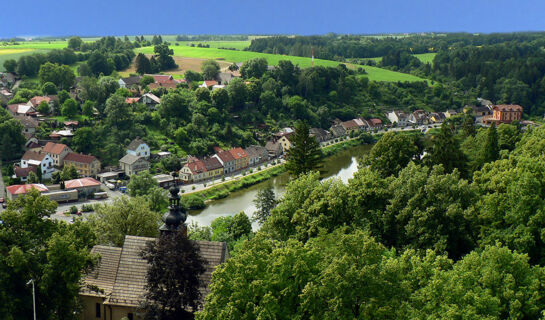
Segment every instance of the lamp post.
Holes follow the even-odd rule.
[[[34,281],[35,280],[31,279],[26,283],[27,285],[32,284],[32,288],[33,302],[33,319],[36,320],[36,315],[35,298],[35,288]]]

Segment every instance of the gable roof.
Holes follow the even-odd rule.
[[[59,144],[51,142],[47,142],[43,149],[44,152],[52,154],[61,154],[66,148],[70,149],[69,147],[64,144]]]
[[[214,80],[205,80],[201,86],[202,87],[210,87],[216,85],[218,85],[218,82]]]
[[[228,151],[221,151],[215,154],[225,163],[226,162],[230,162],[235,160],[235,159],[232,154]]]
[[[202,159],[202,161],[207,171],[223,168],[223,166],[220,161],[217,158],[213,157],[209,157],[211,158],[206,158]]]
[[[86,285],[95,285],[104,290],[105,296],[109,295],[104,304],[111,305],[138,307],[144,299],[146,291],[148,263],[140,254],[149,242],[156,241],[154,238],[131,236],[126,236],[123,247],[117,248],[98,246],[94,246],[93,252],[102,254],[101,261],[94,271],[88,274],[85,279],[85,286],[79,291],[85,295],[94,295],[86,290]],[[195,241],[200,249],[201,257],[207,262],[205,273],[201,275],[202,285],[200,289],[203,294],[203,298],[209,292],[208,288],[211,278],[211,274],[219,264],[225,261],[228,256],[226,242]]]
[[[41,184],[26,184],[24,185],[14,185],[6,187],[7,192],[8,192],[13,195],[25,194],[29,191],[34,188],[41,192],[45,192],[49,191],[47,187],[45,185]]]
[[[36,152],[29,150],[27,151],[26,151],[22,158],[22,160],[32,160],[39,161],[41,162],[47,155],[46,153],[42,152]]]
[[[143,144],[147,145],[148,144],[139,138],[137,138],[132,141],[131,142],[128,147],[128,150],[134,151],[142,144]]]
[[[147,93],[143,95],[142,98],[144,97],[148,97],[149,98],[153,101],[159,104],[160,102],[161,104],[161,99],[152,93]]]
[[[522,112],[523,111],[523,107],[519,105],[494,105],[493,109],[495,109],[503,111],[518,111]]]
[[[136,103],[141,99],[137,97],[129,97],[125,99],[125,103],[132,104],[132,103]]]
[[[382,125],[382,120],[377,118],[372,118],[366,121],[370,124],[368,125],[374,126],[378,126]]]
[[[119,160],[120,163],[124,163],[130,165],[134,164],[134,163],[140,159],[146,161],[144,158],[140,157],[131,154],[127,154]]]
[[[47,101],[45,102],[50,103],[52,99],[51,97],[45,96],[35,96],[29,100],[29,102],[32,106],[36,107],[43,101]]]
[[[276,152],[277,151],[282,150],[282,147],[280,143],[276,141],[271,140],[267,142],[265,147],[268,151],[272,152]]]
[[[8,105],[8,110],[15,114],[24,114],[31,113],[36,111],[34,107],[32,105],[24,104],[10,104],[12,105]]]
[[[119,79],[122,80],[127,86],[131,86],[135,84],[139,84],[142,77],[140,76],[132,76],[128,77]]]
[[[176,89],[177,87],[177,83],[165,83],[161,82],[163,83],[152,83],[148,85],[149,89],[153,90],[154,89],[160,88],[171,89]]]
[[[24,168],[23,168],[16,166],[14,169],[15,176],[19,178],[26,177],[28,176],[30,172],[32,172],[37,173],[37,169],[35,166],[31,166]]]
[[[94,161],[98,159],[92,155],[88,155],[70,152],[71,153],[68,153],[64,159],[64,161],[71,161],[73,162],[90,164]]]
[[[347,121],[341,123],[341,124],[345,130],[357,128],[361,127],[360,126],[355,120],[355,119]]]
[[[237,147],[237,148],[230,149],[229,151],[235,160],[243,158],[248,157],[248,155],[241,147]]]
[[[194,158],[190,160],[186,165],[190,170],[192,173],[193,174],[197,174],[202,173],[208,171],[204,163],[200,160],[196,158]]]
[[[176,81],[174,80],[172,75],[163,75],[157,74],[153,75],[151,74],[147,74],[144,76],[149,76],[153,77],[156,83],[176,83]]]
[[[20,116],[15,116],[14,118],[20,121],[24,128],[37,128],[39,125],[39,123],[35,118],[27,116],[22,115]]]

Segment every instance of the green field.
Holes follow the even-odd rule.
[[[418,58],[421,62],[425,63],[429,63],[432,64],[433,62],[433,60],[437,53],[425,53],[423,54],[415,54],[414,56]]]
[[[180,42],[173,42],[179,44],[179,46],[188,46],[189,44],[193,44],[198,45],[199,43],[203,44],[208,45],[212,48],[234,48],[238,50],[242,50],[250,46],[251,41],[182,41]]]
[[[303,68],[312,66],[312,59],[307,57],[302,57],[270,54],[245,51],[240,51],[226,50],[214,48],[202,48],[182,46],[173,46],[174,56],[193,58],[199,58],[221,60],[232,62],[243,62],[255,58],[266,58],[269,65],[277,65],[280,60],[289,60]],[[363,66],[370,80],[379,81],[426,81],[423,79],[412,75],[396,72],[375,67]],[[315,59],[315,66],[328,66],[333,67],[337,66],[340,62],[328,60]],[[135,50],[148,54],[153,54],[153,47],[143,47]],[[351,67],[357,67],[354,65],[348,65]]]

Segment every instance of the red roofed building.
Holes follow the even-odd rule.
[[[27,150],[21,159],[20,166],[22,168],[27,168],[31,166],[38,167],[36,168],[41,168],[42,178],[45,179],[50,179],[52,174],[54,171],[53,160],[47,153],[43,152],[36,152]]]
[[[75,189],[79,191],[79,192],[83,192],[89,194],[93,192],[100,192],[101,190],[100,186],[100,182],[94,179],[89,177],[84,177],[86,178],[76,179],[65,181],[65,189],[68,190]]]
[[[181,173],[181,179],[185,182],[195,182],[203,180],[207,178],[207,171],[206,167],[202,161],[196,158],[190,157],[186,165],[182,168]]]
[[[59,144],[51,142],[49,142],[43,147],[43,152],[47,153],[53,160],[54,161],[54,165],[58,167],[62,167],[64,164],[64,159],[68,153],[73,151],[70,148],[64,144]]]
[[[43,192],[47,192],[49,191],[47,187],[45,185],[41,184],[27,184],[23,185],[14,185],[6,187],[7,194],[7,198],[11,200],[15,200],[18,197],[27,193],[32,189],[37,189],[40,193]]]
[[[224,170],[224,174],[228,174],[234,172],[235,170],[235,159],[231,154],[229,151],[225,151],[218,147],[214,147],[216,154],[211,157],[213,157],[219,160],[219,161],[222,165]]]
[[[505,123],[510,123],[514,121],[518,121],[522,120],[523,107],[519,105],[493,105],[493,114],[490,116],[485,116],[483,120],[484,123],[489,124],[494,123],[498,124]]]
[[[160,88],[164,88],[168,90],[177,88],[177,83],[152,83],[148,85],[148,87],[151,91],[152,90]]]
[[[163,84],[168,83],[173,83],[177,84],[172,75],[153,75],[147,74],[144,76],[150,76],[154,78],[155,82],[155,83],[159,83]]]
[[[15,166],[14,171],[14,176],[12,177],[20,179],[23,182],[27,181],[28,176],[30,173],[31,172],[37,173],[37,167],[35,166],[31,166],[24,168],[18,167],[20,166]]]
[[[138,102],[140,98],[136,97],[128,97],[128,99],[127,97],[125,101],[127,104],[131,104],[136,103]]]
[[[229,152],[233,157],[235,160],[235,170],[240,170],[244,168],[248,167],[249,159],[249,157],[247,153],[241,148],[240,147],[229,150]]]
[[[53,99],[47,96],[35,96],[29,100],[29,103],[35,108],[37,108],[42,101],[46,101],[49,104],[52,100]]]
[[[218,82],[214,80],[207,80],[205,81],[198,87],[211,88],[215,85],[218,85]]]
[[[100,161],[95,157],[91,155],[80,154],[76,153],[68,153],[64,159],[64,165],[66,166],[70,165],[74,166],[80,175],[85,176],[95,176],[99,173],[101,165]]]
[[[381,119],[375,118],[370,118],[372,119],[367,120],[367,122],[371,128],[382,128],[383,124]]]

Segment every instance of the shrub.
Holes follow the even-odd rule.
[[[182,198],[182,202],[185,207],[191,210],[193,210],[204,209],[206,206],[202,197],[198,195],[190,195]]]
[[[192,189],[193,190],[197,189],[196,188],[193,184]]]
[[[72,214],[76,214],[78,212],[78,208],[75,206],[71,206],[69,210],[69,213]]]

